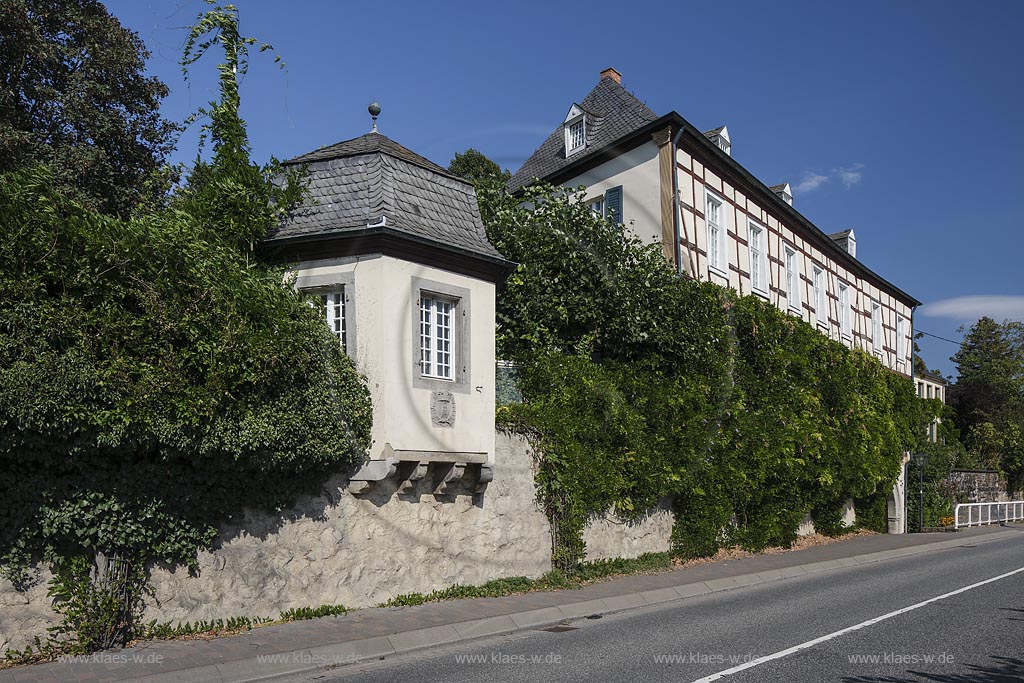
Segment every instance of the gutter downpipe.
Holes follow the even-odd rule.
[[[903,518],[903,534],[909,533],[909,522],[907,512],[909,508],[909,497],[910,493],[909,484],[909,472],[910,456],[901,468],[903,477],[904,488],[903,505],[904,503]],[[911,343],[909,349],[911,352],[911,357],[909,367],[909,373],[915,398],[919,400],[917,396],[917,386],[915,377],[914,360],[915,330],[915,318],[916,310],[919,305],[914,305],[911,310]]]
[[[676,152],[679,139],[680,139],[685,127],[680,126],[679,130],[674,135],[671,142],[671,165],[672,177],[673,211],[674,252],[677,276],[682,274],[680,235],[680,227],[679,223],[681,211],[679,205],[677,162],[677,156]]]

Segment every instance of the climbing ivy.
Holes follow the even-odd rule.
[[[162,562],[198,570],[197,552],[212,547],[219,525],[240,518],[245,508],[279,509],[303,493],[316,493],[328,474],[357,465],[368,449],[371,413],[368,391],[317,310],[286,282],[282,271],[259,263],[252,246],[295,197],[297,188],[272,186],[269,170],[252,164],[238,110],[236,72],[247,41],[237,35],[237,12],[229,6],[201,15],[188,43],[192,58],[214,43],[224,47],[229,68],[220,68],[224,98],[211,112],[214,161],[198,164],[170,206],[133,220],[103,215],[79,205],[57,191],[50,171],[31,167],[0,177],[0,358],[0,512],[0,571],[21,587],[32,581],[31,562],[42,559],[54,572],[51,594],[65,621],[54,633],[58,648],[85,651],[126,643],[137,631],[151,563]],[[229,40],[197,42],[206,30]]]
[[[513,199],[487,183],[477,185],[490,238],[507,257],[520,263],[498,296],[499,353],[519,363],[523,403],[499,408],[499,421],[534,438],[539,454],[537,481],[540,500],[553,524],[553,562],[562,571],[572,571],[584,556],[582,533],[588,518],[610,512],[627,517],[639,515],[665,497],[672,498],[675,517],[673,552],[684,557],[709,556],[725,543],[755,549],[792,543],[801,519],[811,511],[824,532],[839,533],[843,501],[886,491],[894,482],[903,452],[913,443],[920,428],[920,408],[910,381],[887,370],[873,357],[833,341],[760,298],[677,276],[656,246],[644,246],[625,229],[593,213],[584,201],[585,193],[538,184]]]

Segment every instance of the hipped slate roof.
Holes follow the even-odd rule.
[[[612,78],[606,77],[601,79],[596,87],[579,104],[586,114],[586,148],[566,158],[564,131],[562,125],[554,130],[544,142],[512,177],[507,186],[511,193],[527,185],[536,178],[546,178],[572,163],[596,152],[657,119],[657,115]]]
[[[284,162],[286,166],[306,164],[307,193],[304,202],[267,237],[269,246],[305,238],[342,236],[346,233],[365,234],[368,229],[378,229],[392,234],[405,235],[419,242],[426,241],[440,248],[465,252],[496,262],[507,263],[487,239],[473,186],[439,166],[379,133],[373,132],[361,137],[335,144]]]

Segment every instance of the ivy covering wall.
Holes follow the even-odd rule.
[[[586,207],[583,191],[567,192],[539,184],[522,196],[509,199],[498,184],[477,183],[492,242],[519,265],[498,296],[499,354],[519,364],[523,403],[499,408],[499,422],[533,436],[540,454],[537,478],[541,500],[553,524],[555,565],[570,571],[583,557],[582,529],[590,517],[612,511],[624,517],[638,515],[666,496],[674,501],[673,551],[684,557],[707,556],[728,543],[755,549],[792,543],[804,514],[812,513],[820,531],[839,532],[842,506],[847,498],[876,499],[889,492],[899,472],[902,455],[923,433],[921,410],[910,381],[885,369],[877,359],[833,341],[762,299],[678,276],[662,257],[659,246],[645,246]]]
[[[20,586],[35,579],[30,567],[40,559],[54,571],[50,592],[64,621],[50,633],[48,649],[85,652],[126,643],[138,634],[150,569],[155,561],[197,569],[197,552],[212,547],[219,526],[249,509],[280,509],[301,494],[317,492],[328,475],[356,466],[367,455],[372,413],[368,390],[316,309],[284,280],[284,271],[266,266],[255,256],[254,246],[301,194],[294,177],[279,183],[278,166],[252,163],[244,120],[239,117],[238,76],[245,74],[251,39],[239,35],[237,9],[229,5],[202,13],[187,38],[183,66],[191,65],[212,47],[223,48],[225,62],[219,66],[220,99],[199,112],[210,120],[202,129],[214,147],[211,161],[197,159],[183,185],[159,207],[142,207],[133,219],[103,214],[69,199],[51,170],[30,166],[0,177],[0,385],[0,573]]]

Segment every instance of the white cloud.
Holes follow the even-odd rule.
[[[794,191],[798,193],[805,193],[810,192],[818,188],[829,180],[829,176],[808,172],[804,176],[803,180],[794,187]]]
[[[928,317],[943,318],[949,318],[963,322],[971,322],[985,316],[1001,321],[1005,319],[1024,320],[1024,295],[973,295],[952,298],[929,303],[923,306],[920,310],[921,314]]]
[[[836,169],[834,172],[845,186],[849,188],[861,181],[863,174],[861,170],[865,166],[860,163],[856,163],[849,167]]]
[[[849,166],[837,168],[825,174],[811,171],[805,172],[803,178],[794,188],[795,193],[808,193],[833,180],[838,180],[848,189],[862,181],[864,164],[860,163],[855,163]]]

